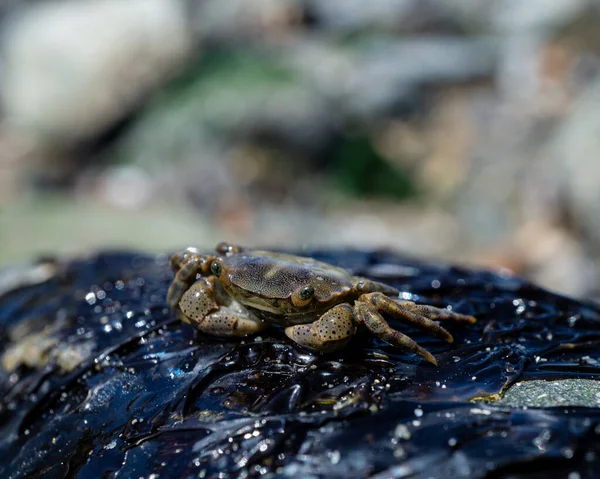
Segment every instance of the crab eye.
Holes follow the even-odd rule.
[[[299,307],[303,307],[309,304],[314,294],[314,287],[309,285],[304,287],[301,289],[296,291],[292,296],[292,302],[294,306]]]
[[[305,301],[309,299],[313,296],[314,292],[314,287],[309,285],[309,286],[304,287],[299,293],[299,298],[304,301]]]
[[[222,271],[222,267],[220,263],[216,261],[213,261],[210,268],[212,274],[219,277]]]

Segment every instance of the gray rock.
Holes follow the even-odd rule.
[[[385,27],[395,27],[405,20],[419,2],[414,0],[376,0],[369,2],[369,7],[365,9],[365,4],[360,0],[309,0],[307,3],[313,14],[317,18],[327,27],[336,29],[363,28],[368,26]]]
[[[525,381],[517,383],[510,388],[504,395],[500,403],[507,406],[516,407],[544,407],[567,406],[600,407],[600,381],[583,379],[564,379],[566,380],[542,381],[544,380]]]
[[[600,118],[597,109],[600,99],[600,82],[596,81],[588,88],[575,103],[571,113],[558,130],[555,140],[552,144],[550,150],[554,158],[558,159],[557,172],[562,178],[562,189],[576,218],[581,222],[581,226],[597,246],[600,239],[600,190],[597,185],[600,177],[600,162],[598,162],[598,152],[600,148],[600,137],[598,133],[600,126]]]
[[[300,0],[287,0],[283,2],[279,0],[255,0],[251,2],[244,0],[204,0],[200,2],[191,2],[191,18],[200,39],[225,43],[254,42],[263,40],[272,35],[276,37],[280,35],[285,35],[289,33],[288,28],[298,21],[300,13]]]
[[[360,117],[369,119],[388,112],[401,102],[413,103],[419,87],[425,85],[444,85],[486,77],[492,74],[497,58],[494,38],[480,38],[464,39],[457,36],[415,36],[407,40],[389,36],[375,36],[360,41],[350,48],[334,47],[326,41],[305,41],[288,47],[281,52],[281,59],[290,69],[294,69],[314,84],[324,98],[328,98],[337,105],[338,112],[351,118]]]
[[[166,0],[95,0],[86,2],[71,1],[47,2],[30,6],[20,10],[7,20],[1,46],[4,53],[3,64],[3,81],[0,87],[0,93],[9,120],[31,134],[54,143],[67,142],[93,136],[130,113],[148,93],[174,74],[192,54],[192,32],[188,27],[183,3]]]
[[[518,0],[503,0],[494,2],[490,11],[490,17],[495,28],[501,31],[509,33],[517,33],[530,32],[535,29],[540,30],[549,30],[563,25],[580,13],[591,4],[589,0],[530,0],[525,2]]]

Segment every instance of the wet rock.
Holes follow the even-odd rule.
[[[275,327],[256,337],[233,341],[212,339],[177,321],[165,303],[165,292],[172,278],[166,255],[150,256],[137,253],[105,253],[63,263],[57,273],[43,283],[25,285],[0,296],[0,353],[5,360],[0,371],[0,474],[4,477],[28,477],[43,470],[46,477],[97,477],[117,473],[124,476],[211,477],[221,474],[237,477],[430,477],[433,466],[441,477],[525,476],[529,473],[591,477],[600,465],[600,408],[511,409],[506,404],[483,404],[522,380],[600,379],[600,310],[596,305],[553,294],[517,278],[483,271],[414,261],[386,251],[330,251],[308,250],[304,253],[401,288],[403,298],[439,306],[446,305],[479,318],[474,326],[449,325],[456,341],[451,345],[394,323],[437,355],[439,369],[365,334],[359,334],[343,352],[320,356],[303,351]],[[18,345],[33,346],[39,337],[38,361],[18,361]]]

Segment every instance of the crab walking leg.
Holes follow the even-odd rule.
[[[370,293],[361,296],[358,301],[372,305],[374,309],[389,314],[398,320],[417,328],[430,333],[435,337],[446,340],[451,343],[453,339],[452,335],[445,329],[428,317],[414,312],[416,308],[407,309],[406,305],[411,305],[418,306],[413,303],[405,301],[401,303],[394,300],[380,293]],[[439,314],[442,311],[435,308]]]
[[[354,308],[356,320],[359,324],[363,325],[375,335],[386,342],[403,350],[420,355],[429,362],[437,366],[437,362],[434,356],[407,336],[400,332],[391,328],[388,324],[373,306],[365,302],[357,300]]]
[[[199,257],[192,257],[180,266],[180,268],[175,275],[175,277],[170,286],[167,293],[167,302],[172,309],[176,309],[178,304],[186,291],[189,287],[196,279],[197,274],[200,272],[202,265],[202,259]]]
[[[173,254],[169,259],[169,265],[172,270],[176,272],[187,262],[192,261],[199,263],[201,274],[208,275],[210,264],[217,257],[210,254],[204,254],[199,252],[194,248],[190,247],[180,252]]]
[[[220,293],[218,280],[213,277],[199,279],[184,293],[179,303],[180,319],[193,325],[202,332],[221,337],[230,337],[241,336],[258,332],[265,328],[269,325],[258,318],[234,300],[227,301],[228,297]],[[220,302],[227,302],[227,304],[220,304]]]
[[[285,328],[285,334],[296,343],[308,349],[323,352],[330,352],[343,348],[349,341],[356,332],[356,327],[353,320],[354,314],[352,306],[346,303],[343,303],[336,306],[325,313],[316,321],[312,323],[290,326]]]
[[[475,317],[454,312],[444,308],[439,308],[429,305],[420,305],[410,301],[400,301],[396,300],[395,303],[399,304],[402,309],[413,314],[426,317],[436,321],[450,320],[459,323],[473,324],[477,321]]]

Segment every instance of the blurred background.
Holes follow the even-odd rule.
[[[308,245],[392,248],[421,258],[508,269],[559,292],[590,298],[599,297],[600,225],[600,3],[590,0],[321,0],[10,0],[0,3],[0,267],[49,255],[84,254],[96,248],[131,248],[150,251],[169,251],[190,245],[208,249],[221,239],[251,245],[293,248]]]

